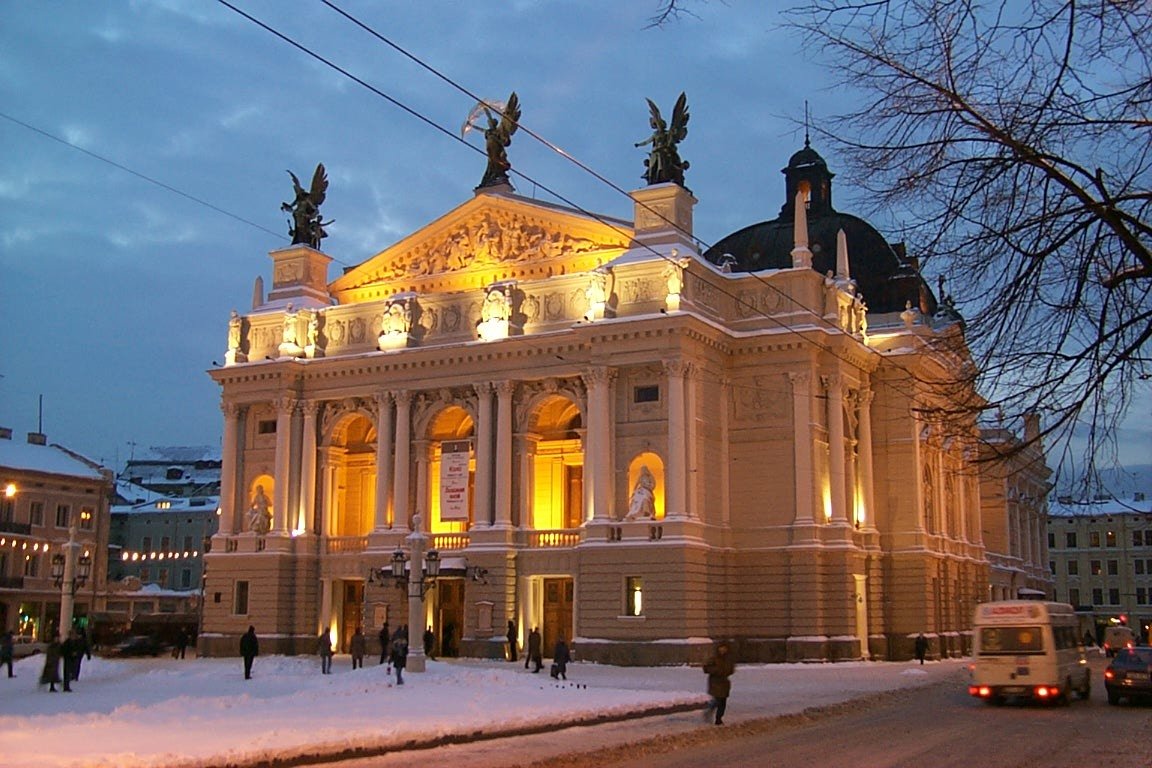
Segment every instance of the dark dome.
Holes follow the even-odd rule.
[[[903,311],[908,301],[928,316],[936,312],[936,299],[919,273],[915,260],[907,258],[902,245],[893,246],[869,223],[855,216],[836,212],[831,203],[831,173],[822,157],[807,145],[794,154],[783,172],[786,178],[785,202],[777,218],[746,227],[723,238],[705,252],[704,258],[716,265],[729,260],[731,271],[742,272],[792,268],[792,259],[795,200],[797,191],[803,191],[808,200],[809,247],[813,254],[812,269],[823,275],[836,269],[837,233],[843,228],[847,239],[850,277],[854,280],[870,311],[882,313]],[[736,260],[724,259],[728,253]]]

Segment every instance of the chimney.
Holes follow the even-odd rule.
[[[46,445],[46,436],[44,433],[34,432],[29,432],[27,435],[27,440],[28,444],[44,446]]]
[[[1026,441],[1032,441],[1038,438],[1040,433],[1040,416],[1037,412],[1033,411],[1024,414],[1024,437]]]

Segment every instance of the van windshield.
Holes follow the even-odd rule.
[[[1005,626],[1003,627],[985,627],[980,630],[980,655],[1027,654],[1040,654],[1044,653],[1043,640],[1043,633],[1041,627],[1029,626],[1025,627],[1017,626]]]

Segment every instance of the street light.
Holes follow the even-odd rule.
[[[74,599],[77,592],[88,580],[91,570],[91,556],[86,552],[77,558],[77,551],[81,546],[76,540],[76,525],[69,527],[69,538],[63,553],[55,553],[52,558],[51,573],[55,586],[61,589],[61,605],[58,631],[63,639],[71,630],[74,607]]]
[[[412,672],[425,672],[425,656],[421,640],[424,624],[424,599],[429,589],[434,588],[440,572],[440,553],[434,549],[425,552],[427,538],[421,530],[422,516],[418,514],[413,516],[413,531],[406,539],[409,545],[409,554],[398,548],[393,552],[390,568],[382,567],[369,570],[369,582],[376,580],[383,584],[388,578],[392,578],[398,588],[408,587],[408,617],[409,651],[406,669]],[[406,564],[409,571],[405,575]]]

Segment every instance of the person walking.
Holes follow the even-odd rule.
[[[71,692],[70,682],[75,679],[78,673],[77,668],[79,664],[80,650],[79,645],[75,631],[71,631],[60,646],[60,654],[62,662],[62,673],[63,691]]]
[[[517,644],[518,632],[515,620],[509,620],[507,624],[507,630],[506,635],[508,643],[508,658],[510,662],[516,662],[518,657],[517,648]]]
[[[357,627],[350,641],[350,650],[352,662],[352,669],[363,668],[363,663],[366,652],[366,640],[361,627]]]
[[[379,664],[383,665],[389,662],[391,640],[391,636],[388,622],[385,621],[379,633],[378,637],[380,644],[380,655]]]
[[[45,650],[45,659],[43,669],[39,681],[40,686],[49,685],[49,692],[56,692],[56,684],[61,682],[60,669],[60,657],[61,647],[58,638],[53,638]]]
[[[730,677],[734,672],[734,663],[730,655],[730,647],[726,642],[722,642],[717,646],[714,656],[703,665],[703,671],[708,675],[707,692],[712,698],[704,711],[704,718],[708,718],[711,712],[715,711],[715,725],[722,725],[731,686]]]
[[[14,635],[12,631],[6,631],[0,641],[0,666],[7,666],[7,676],[11,678],[15,677],[13,670],[14,654]]]
[[[321,661],[321,666],[322,674],[330,674],[333,652],[333,647],[330,629],[325,628],[318,638],[318,651]]]
[[[395,669],[397,681],[397,685],[403,685],[403,671],[406,666],[406,661],[408,653],[408,644],[406,633],[402,636],[399,632],[407,627],[402,627],[393,638],[391,652],[391,664]]]
[[[530,633],[528,641],[528,654],[526,660],[526,667],[529,660],[535,665],[532,673],[538,673],[542,668],[542,639],[539,631],[537,627],[533,627]]]
[[[570,651],[563,636],[560,636],[555,645],[553,655],[553,663],[551,677],[566,680],[566,669],[567,665],[571,659]]]
[[[927,638],[921,632],[914,641],[914,649],[915,657],[923,666],[929,645]]]
[[[424,653],[426,657],[432,660],[435,660],[433,653],[435,649],[435,635],[430,624],[423,634],[423,643]]]
[[[175,647],[174,658],[179,659],[185,659],[186,653],[189,642],[189,636],[186,630],[182,628],[177,637]]]
[[[250,679],[253,661],[259,652],[259,646],[254,626],[250,626],[247,631],[242,637],[240,641],[240,653],[244,661],[244,675],[245,679]]]

